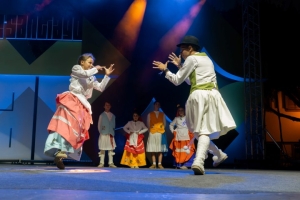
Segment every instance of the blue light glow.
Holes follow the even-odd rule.
[[[211,59],[214,65],[215,69],[216,72],[232,80],[234,80],[240,82],[244,82],[244,78],[242,77],[237,76],[229,73],[220,67],[211,57],[205,48],[203,47],[201,51],[206,53]]]

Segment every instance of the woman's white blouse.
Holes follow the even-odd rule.
[[[80,65],[74,65],[72,69],[72,71],[70,80],[69,91],[73,94],[78,97],[78,98],[87,109],[89,110],[90,114],[92,114],[91,107],[90,103],[86,100],[92,97],[93,89],[99,90],[97,91],[103,92],[105,89],[110,79],[111,78],[105,75],[101,82],[98,82],[95,76],[93,75],[98,73],[98,71],[96,68],[92,68],[88,70],[84,70]]]

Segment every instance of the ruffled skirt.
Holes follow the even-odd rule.
[[[216,139],[225,134],[232,129],[237,128],[235,122],[226,104],[218,90],[213,89],[211,90],[195,90],[189,97],[186,103],[186,117],[187,125],[190,131],[197,135],[206,134],[204,135],[209,135],[211,139]]]

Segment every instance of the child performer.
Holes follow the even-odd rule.
[[[205,175],[204,161],[208,150],[213,150],[217,153],[213,165],[216,166],[222,162],[227,158],[227,155],[217,148],[211,140],[216,139],[225,134],[236,127],[235,122],[221,94],[218,89],[216,75],[213,62],[204,52],[199,52],[200,47],[198,39],[197,37],[188,35],[183,38],[182,42],[177,45],[180,49],[180,57],[178,57],[173,53],[168,56],[170,60],[165,63],[161,63],[160,61],[153,61],[154,68],[158,69],[165,72],[165,78],[166,78],[175,85],[180,85],[185,81],[191,84],[190,93],[185,106],[187,123],[188,128],[195,136],[198,140],[195,158],[191,167],[195,175]],[[168,70],[167,65],[170,61],[179,68],[176,74],[173,73]],[[183,64],[181,64],[181,57],[185,60]]]
[[[143,141],[144,135],[142,134],[149,130],[141,120],[139,114],[135,111],[133,114],[133,121],[129,121],[123,128],[123,129],[127,134],[126,133],[127,137],[126,143],[124,148],[124,152],[122,157],[121,162],[122,165],[126,165],[132,168],[139,168],[140,166],[144,166],[146,165],[146,161],[144,143]]]
[[[169,147],[172,151],[172,155],[174,156],[176,169],[178,167],[181,169],[188,169],[188,167],[191,167],[193,160],[195,156],[195,149],[194,140],[193,141],[194,136],[193,133],[189,132],[186,123],[185,111],[183,107],[179,105],[178,106],[177,111],[177,115],[171,123],[170,123],[169,127],[174,136]]]
[[[152,164],[149,168],[155,169],[156,168],[163,169],[164,167],[162,166],[163,152],[165,153],[168,152],[167,139],[165,131],[166,123],[166,118],[164,113],[160,111],[159,110],[160,106],[160,102],[156,101],[155,103],[154,101],[154,111],[150,112],[147,116],[147,124],[149,131],[149,135],[148,137],[146,151],[150,153],[151,153]],[[156,163],[156,155],[158,158],[158,162],[156,166]]]
[[[116,147],[115,138],[114,140],[115,126],[115,116],[114,114],[110,112],[111,106],[110,102],[105,102],[104,109],[106,110],[100,114],[98,122],[98,130],[100,134],[99,137],[98,141],[98,145],[100,152],[99,151],[100,162],[98,166],[99,167],[104,167],[105,156],[105,152],[108,151],[108,166],[111,167],[116,168],[113,161],[113,157],[116,153],[113,151]]]
[[[91,98],[93,89],[103,92],[110,79],[109,75],[114,71],[112,63],[109,68],[102,66],[93,66],[94,61],[95,59],[93,55],[89,53],[85,53],[79,57],[77,64],[72,67],[71,77],[70,82],[69,89],[70,90],[57,95],[56,99],[57,109],[49,123],[47,130],[48,130],[49,134],[45,144],[44,153],[49,156],[55,157],[54,162],[59,169],[65,169],[63,159],[70,158],[77,160],[80,160],[83,142],[90,138],[88,131],[92,122],[92,113],[91,106],[87,99]],[[102,81],[99,83],[94,75],[97,74],[99,70],[105,71],[105,75]]]

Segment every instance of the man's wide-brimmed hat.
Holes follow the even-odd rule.
[[[199,41],[195,36],[188,35],[186,36],[182,39],[181,43],[177,44],[177,47],[180,47],[182,45],[193,45],[197,47],[198,49],[200,48]]]

